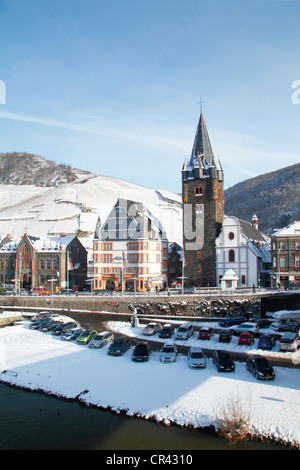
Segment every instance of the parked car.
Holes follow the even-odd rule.
[[[126,351],[130,349],[131,345],[131,341],[129,338],[125,337],[119,337],[114,340],[110,345],[107,352],[110,355],[118,356],[123,355]]]
[[[160,361],[164,363],[171,363],[176,361],[177,355],[177,348],[175,344],[171,343],[165,343],[161,351],[160,356]]]
[[[201,348],[195,347],[190,347],[188,353],[188,363],[190,368],[205,368],[206,366],[206,358]]]
[[[260,328],[267,328],[271,325],[272,321],[272,320],[265,318],[260,318],[262,319],[254,320],[253,320],[258,326]]]
[[[273,368],[269,363],[265,357],[258,355],[250,355],[247,359],[246,363],[246,367],[250,372],[253,375],[258,379],[267,380],[274,379],[275,377],[275,373]]]
[[[36,321],[31,323],[29,328],[32,329],[38,329],[45,325],[51,321],[57,320],[61,319],[59,315],[45,315],[45,316]]]
[[[255,335],[259,333],[259,327],[255,324],[257,323],[246,322],[239,325],[232,326],[231,329],[232,333],[235,334],[239,334],[245,331],[247,331],[251,332]]]
[[[98,333],[89,343],[89,347],[94,348],[101,348],[107,344],[113,343],[114,337],[113,333],[112,333],[108,331],[103,331],[105,332]]]
[[[159,323],[151,322],[144,328],[142,334],[145,335],[150,336],[155,334],[161,330],[161,326]]]
[[[50,312],[46,311],[44,311],[37,313],[37,314],[30,317],[30,321],[33,322],[34,322],[40,319],[45,318],[45,316],[49,316],[51,315]]]
[[[77,339],[79,335],[85,331],[83,328],[77,328],[69,330],[65,333],[62,334],[61,339],[67,341],[71,341]]]
[[[283,351],[297,351],[297,350],[300,346],[300,336],[299,332],[288,332],[283,334],[280,340],[280,350]]]
[[[219,342],[225,342],[227,343],[231,341],[232,336],[232,332],[229,330],[223,329],[225,330],[220,330],[219,335]]]
[[[30,290],[31,295],[46,295],[51,293],[50,291],[45,289],[46,288],[40,287],[35,287]]]
[[[77,337],[77,343],[82,344],[87,344],[97,335],[97,331],[92,329],[93,330],[86,330]]]
[[[294,322],[289,319],[283,319],[283,320],[271,322],[271,328],[276,331],[281,332],[286,331],[290,331],[294,324]]]
[[[148,361],[150,357],[151,352],[150,345],[148,342],[139,342],[135,347],[132,356],[132,360],[137,362]]]
[[[234,371],[235,367],[234,362],[231,357],[227,352],[219,350],[215,350],[213,353],[213,362],[216,366],[218,371]]]
[[[63,324],[62,323],[62,322],[58,320],[51,320],[45,324],[42,324],[44,325],[40,327],[40,331],[47,332],[49,332],[53,330]]]
[[[159,337],[164,338],[171,338],[174,333],[175,329],[174,329],[173,325],[169,324],[164,324],[158,334]]]
[[[175,339],[180,340],[186,340],[190,338],[193,335],[194,331],[194,327],[192,323],[184,323],[186,324],[182,324],[176,331],[175,335]]]
[[[260,336],[258,340],[258,349],[269,350],[270,350],[275,346],[276,342],[276,337],[271,334],[264,334]]]
[[[239,335],[238,344],[241,345],[251,345],[254,341],[254,336],[252,332],[250,331],[244,331]]]
[[[290,331],[295,332],[299,332],[300,330],[300,322],[293,322],[292,326],[291,327]]]
[[[202,327],[204,328],[201,328],[198,335],[198,339],[206,340],[210,340],[213,335],[213,331],[212,328],[206,327]]]
[[[69,330],[70,330],[78,326],[78,325],[75,321],[72,321],[68,322],[64,322],[57,326],[52,330],[52,334],[58,336],[63,334]]]
[[[245,322],[246,320],[247,319],[243,316],[237,316],[233,317],[229,317],[219,321],[219,325],[222,327],[226,328],[231,326],[238,325]]]

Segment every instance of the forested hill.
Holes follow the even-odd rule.
[[[239,183],[225,191],[225,214],[235,216],[246,221],[250,221],[255,212],[259,220],[259,230],[269,234],[276,228],[284,227],[294,220],[300,220],[300,163],[276,171],[261,175],[257,177]]]

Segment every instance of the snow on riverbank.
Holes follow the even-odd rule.
[[[251,432],[262,437],[274,438],[284,442],[299,445],[299,402],[300,369],[275,367],[276,377],[274,382],[258,382],[246,369],[244,363],[236,363],[236,371],[229,373],[218,373],[210,358],[206,370],[192,370],[188,367],[186,357],[180,355],[174,364],[162,364],[159,359],[159,352],[154,352],[147,363],[136,363],[132,361],[130,349],[123,357],[112,357],[107,354],[107,346],[99,350],[80,345],[75,342],[66,342],[51,334],[29,329],[30,322],[26,322],[17,325],[0,329],[0,379],[4,382],[33,390],[40,390],[66,398],[78,398],[87,404],[112,409],[117,412],[124,411],[130,416],[136,415],[168,423],[173,422],[179,425],[197,427],[216,426],[216,419],[222,407],[232,398],[238,398],[245,409],[249,410]],[[123,330],[130,330],[130,325],[123,323]],[[117,323],[109,325],[117,329]]]

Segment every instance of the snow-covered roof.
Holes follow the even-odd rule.
[[[65,250],[66,248],[71,242],[75,237],[73,236],[63,236],[43,237],[39,237],[28,235],[27,234],[27,238],[32,246],[36,252],[49,252]],[[0,248],[0,253],[9,252],[15,252],[18,246],[21,241],[21,238],[12,238],[5,244]]]
[[[280,237],[293,236],[297,236],[297,234],[300,238],[300,221],[295,221],[295,222],[281,229],[276,230],[272,235],[272,237]]]

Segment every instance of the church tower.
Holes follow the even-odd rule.
[[[202,111],[201,111],[190,159],[185,160],[182,170],[182,176],[183,222],[184,275],[184,284],[202,287],[216,286],[216,252],[215,241],[219,234],[222,226],[224,215],[224,175],[220,162],[214,156]]]

